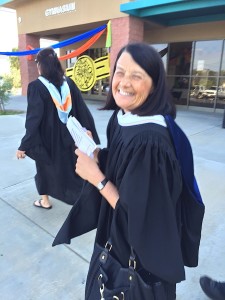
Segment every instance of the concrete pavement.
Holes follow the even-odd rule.
[[[54,238],[65,219],[71,207],[59,201],[52,199],[53,209],[49,210],[38,209],[31,204],[38,198],[33,178],[35,174],[35,166],[33,161],[28,158],[24,160],[16,160],[15,152],[24,133],[24,126],[26,106],[26,98],[21,96],[14,96],[10,100],[5,109],[24,110],[23,114],[4,116],[0,116],[0,163],[1,177],[0,184],[0,226],[1,230],[0,249],[0,300],[84,300],[84,289],[87,270],[92,250],[95,231],[72,240],[71,245],[51,246]],[[186,268],[187,280],[177,285],[177,300],[207,300],[200,288],[199,283],[199,276],[206,274],[225,282],[225,241],[224,237],[225,227],[225,140],[225,130],[221,126],[223,118],[223,113],[212,113],[183,109],[178,107],[177,122],[184,130],[189,138],[193,149],[195,165],[195,172],[206,207],[200,252],[199,267],[192,269]],[[106,143],[105,127],[112,112],[98,111],[102,103],[89,101],[88,105],[94,117],[103,147]]]

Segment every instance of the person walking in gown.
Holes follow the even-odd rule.
[[[74,170],[74,165],[76,161],[75,148],[74,142],[66,126],[69,115],[76,117],[83,127],[91,131],[96,144],[100,143],[93,118],[87,106],[84,101],[80,92],[75,83],[69,78],[64,76],[64,71],[54,49],[50,47],[40,50],[37,55],[36,60],[39,76],[37,79],[29,83],[28,87],[27,96],[28,103],[25,126],[26,132],[16,153],[17,159],[23,159],[26,155],[35,160],[36,168],[35,182],[40,198],[33,201],[36,207],[48,209],[53,208],[48,196],[50,196],[73,206],[80,193],[83,185],[83,179],[78,176]]]
[[[95,244],[86,282],[85,295],[85,300],[94,300],[107,297],[118,288],[119,284],[116,280],[113,271],[105,274],[103,266],[105,262],[101,255],[96,256],[97,249],[107,247],[110,237],[109,253],[122,268],[128,268],[128,262],[132,249],[136,256],[136,270],[146,284],[150,285],[149,290],[159,283],[163,289],[160,298],[154,291],[154,300],[176,300],[176,284],[185,280],[185,266],[194,267],[198,266],[198,254],[200,242],[202,222],[204,214],[204,207],[194,174],[192,149],[187,137],[174,120],[176,116],[176,108],[173,103],[167,85],[164,67],[160,56],[154,48],[144,43],[133,43],[125,46],[119,51],[112,74],[112,80],[104,110],[114,110],[107,127],[107,147],[103,149],[95,149],[94,158],[89,157],[78,149],[74,152],[79,156],[75,167],[77,174],[86,180],[86,184],[78,201],[73,207],[54,240],[53,246],[64,243],[70,243],[71,239],[97,227]],[[135,299],[131,288],[128,296],[123,297],[127,292],[126,288],[120,295],[116,294],[115,299]],[[101,278],[95,271],[96,264],[102,264]],[[102,279],[104,284],[98,285]]]

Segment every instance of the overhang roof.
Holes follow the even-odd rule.
[[[225,20],[225,0],[138,0],[126,3],[120,5],[120,11],[127,14],[137,17],[145,19],[148,21],[159,24],[165,26],[172,26],[189,24],[207,22],[218,21]]]
[[[0,0],[0,6],[2,6],[13,9],[17,9],[18,6],[26,2],[32,1],[30,0]]]
[[[0,0],[0,5],[2,6],[8,4],[14,0]]]

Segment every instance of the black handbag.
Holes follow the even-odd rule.
[[[94,249],[91,260],[85,290],[85,300],[166,300],[167,298],[164,284],[161,282],[156,282],[151,284],[147,284],[136,270],[136,264],[135,255],[133,250],[131,247],[131,253],[128,266],[127,268],[122,267],[120,263],[111,255],[112,244],[108,241],[104,248],[97,243],[95,243]]]

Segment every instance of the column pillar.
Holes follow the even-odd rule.
[[[110,66],[111,74],[113,69],[114,64],[117,54],[121,47],[130,42],[142,42],[144,37],[144,24],[142,20],[134,17],[126,16],[128,17],[124,17],[113,19],[111,20],[112,36],[112,45],[110,51]]]
[[[34,56],[32,56],[32,60],[28,60],[27,56],[21,56],[19,57],[20,65],[21,78],[22,90],[22,95],[26,96],[27,92],[27,87],[30,81],[37,79],[38,75],[37,67],[35,62],[34,60]],[[18,42],[19,46],[19,51],[23,51],[28,50],[25,48],[29,45],[34,48],[39,48],[40,46],[40,38],[34,35],[28,34],[19,34]]]

